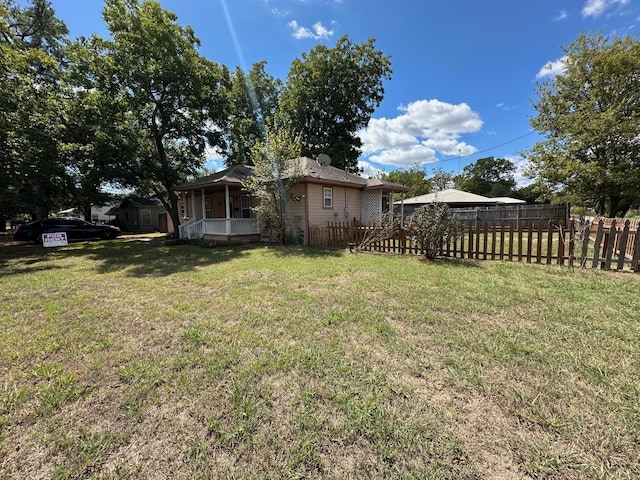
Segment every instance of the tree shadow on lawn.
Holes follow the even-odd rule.
[[[213,265],[246,255],[247,248],[225,248],[206,249],[198,246],[186,245],[169,245],[156,241],[148,242],[123,239],[115,239],[106,241],[78,242],[71,243],[68,247],[56,248],[47,248],[37,245],[14,246],[0,250],[0,275],[21,274],[52,269],[64,268],[53,264],[42,263],[69,257],[84,257],[97,263],[96,272],[100,274],[122,271],[128,276],[137,277],[159,277],[166,276],[200,267]],[[20,267],[16,269],[15,260],[23,260]]]

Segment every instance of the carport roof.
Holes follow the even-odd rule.
[[[450,205],[457,205],[461,204],[470,205],[494,205],[498,202],[494,199],[475,194],[454,189],[447,189],[437,192],[431,193],[394,202],[395,204],[418,205],[434,203],[438,202]]]

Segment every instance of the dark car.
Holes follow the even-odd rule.
[[[108,239],[117,237],[121,234],[121,230],[117,227],[110,225],[101,225],[95,224],[76,218],[48,218],[50,219],[39,220],[31,222],[18,226],[13,235],[14,240],[19,241],[27,241],[42,242],[42,233],[51,233],[66,232],[68,240],[88,239],[95,238]]]

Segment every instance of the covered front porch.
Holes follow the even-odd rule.
[[[242,187],[242,180],[253,171],[250,166],[238,165],[175,188],[180,192],[181,199],[179,205],[183,221],[179,228],[179,235],[181,239],[202,239],[222,241],[255,241],[260,239],[260,223],[252,209],[254,200],[249,193]]]

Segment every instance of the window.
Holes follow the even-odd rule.
[[[333,204],[332,203],[332,188],[328,187],[324,187],[323,190],[323,207],[326,208],[332,208]]]
[[[141,217],[141,225],[151,225],[151,210],[149,209],[141,209],[140,213]]]
[[[251,218],[251,197],[248,195],[242,195],[241,199],[242,217],[243,218]]]
[[[183,219],[185,218],[185,202],[180,202],[180,214]]]

